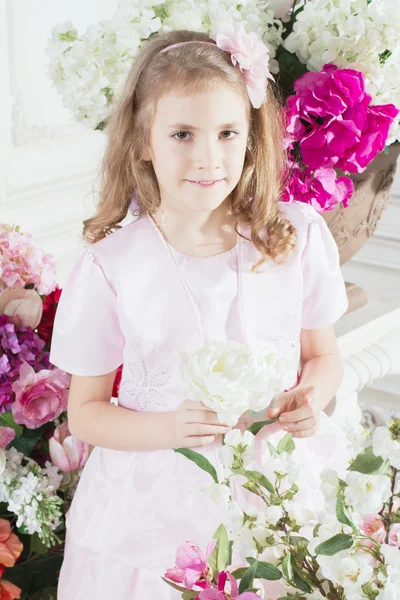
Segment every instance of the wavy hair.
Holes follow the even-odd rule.
[[[275,83],[268,82],[266,103],[254,110],[250,102],[244,77],[238,66],[233,65],[229,54],[209,44],[190,44],[159,54],[163,48],[184,41],[211,41],[209,34],[184,29],[153,35],[143,46],[135,59],[121,95],[107,125],[108,140],[100,168],[101,192],[95,215],[83,222],[83,240],[93,244],[120,227],[119,223],[126,217],[135,189],[140,212],[154,213],[161,203],[159,187],[151,161],[142,160],[143,149],[148,147],[151,127],[154,119],[158,100],[164,95],[179,88],[190,94],[202,91],[217,81],[225,83],[247,100],[247,112],[249,127],[245,157],[241,178],[231,194],[231,210],[236,219],[235,226],[250,225],[250,239],[262,255],[252,270],[270,258],[278,263],[291,252],[296,242],[296,230],[279,211],[277,203],[285,186],[286,152],[284,145],[285,126],[280,95]]]

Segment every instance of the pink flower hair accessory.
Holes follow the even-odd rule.
[[[255,32],[246,33],[242,23],[236,22],[232,24],[226,25],[223,31],[216,33],[210,34],[210,38],[215,40],[216,44],[195,40],[183,42],[171,45],[161,50],[160,53],[166,52],[173,48],[189,44],[196,43],[216,45],[222,50],[229,53],[234,67],[238,64],[240,69],[244,75],[250,100],[254,108],[259,108],[266,100],[267,79],[274,79],[269,70],[269,52],[267,47]]]

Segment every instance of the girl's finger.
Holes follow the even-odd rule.
[[[188,409],[191,410],[198,410],[214,412],[217,414],[214,410],[205,405],[202,401],[198,401],[190,400],[188,402]]]
[[[282,425],[282,428],[286,431],[293,432],[297,432],[303,430],[309,429],[317,425],[317,421],[315,417],[311,417],[305,419],[298,422],[289,423]]]
[[[204,423],[208,424],[221,425],[220,421],[218,419],[217,413],[209,410],[207,411],[203,409],[199,410],[190,410],[187,417],[187,423]]]
[[[280,423],[282,424],[286,422],[295,422],[303,420],[312,417],[314,414],[313,408],[310,403],[312,401],[309,399],[305,399],[304,404],[298,408],[294,410],[287,412],[283,412],[280,416]]]

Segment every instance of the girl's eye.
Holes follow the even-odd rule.
[[[181,142],[182,141],[187,141],[187,138],[183,137],[176,137],[179,136],[184,136],[189,135],[189,133],[185,131],[181,131],[174,134],[173,135],[174,138]],[[226,134],[235,134],[235,136],[236,136],[238,132],[234,131],[226,130],[221,133]],[[234,135],[233,137],[227,137],[223,136],[224,139],[233,139]]]

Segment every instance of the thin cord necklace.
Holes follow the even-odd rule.
[[[196,300],[186,280],[182,274],[176,262],[165,234],[153,216],[149,213],[147,213],[148,218],[153,224],[158,234],[174,265],[174,267],[182,283],[193,309],[197,322],[201,340],[201,345],[205,346],[205,337],[200,314]],[[240,235],[237,235],[237,242],[236,246],[237,252],[237,277],[239,314],[242,331],[247,344],[249,343],[244,324],[242,289],[242,239]],[[163,226],[164,224],[164,213],[163,215]]]

